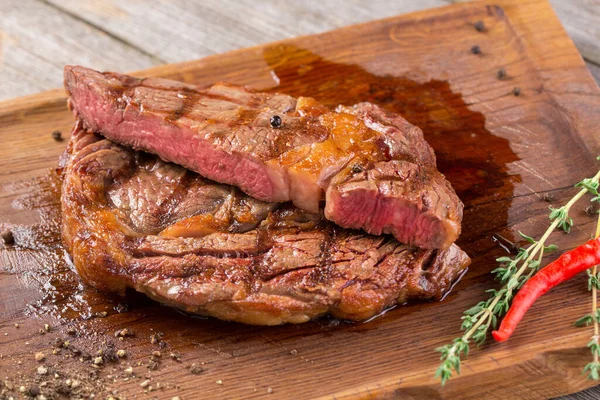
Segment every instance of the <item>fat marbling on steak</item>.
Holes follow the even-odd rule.
[[[449,183],[437,169],[433,151],[424,139],[422,131],[397,115],[390,114],[370,103],[343,106],[331,111],[311,98],[254,92],[238,86],[217,84],[205,90],[175,81],[154,78],[140,79],[116,73],[103,73],[77,66],[67,66],[65,70],[65,85],[70,97],[69,104],[86,127],[116,142],[159,155],[163,160],[173,162],[197,172],[208,179],[236,186],[254,198],[274,202],[292,201],[297,207],[315,213],[324,196],[326,218],[345,228],[362,229],[371,234],[391,233],[401,242],[425,248],[447,248],[459,237],[463,206]]]
[[[195,173],[150,154],[128,148],[84,130],[79,120],[75,125],[67,151],[63,157],[62,216],[63,240],[78,272],[84,281],[100,289],[124,294],[126,288],[132,288],[160,302],[194,313],[251,324],[272,325],[286,323],[300,323],[327,313],[351,320],[364,320],[391,306],[411,300],[439,298],[471,261],[455,244],[444,250],[421,249],[399,243],[390,236],[374,236],[338,227],[321,217],[286,204],[264,202],[247,196],[234,187],[209,181]]]

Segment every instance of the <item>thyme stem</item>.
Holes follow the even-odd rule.
[[[585,179],[576,185],[583,187],[565,205],[558,209],[551,208],[550,219],[552,221],[550,225],[538,241],[523,234],[520,234],[532,244],[526,249],[521,249],[515,259],[501,257],[496,261],[509,264],[506,268],[500,267],[493,271],[497,274],[503,284],[500,290],[489,290],[493,293],[488,300],[479,303],[464,313],[462,328],[465,332],[461,337],[455,339],[452,343],[435,349],[442,353],[441,358],[442,362],[436,371],[435,376],[440,378],[443,386],[451,378],[453,369],[458,375],[460,371],[461,354],[467,357],[471,340],[481,345],[486,339],[490,326],[496,327],[498,318],[508,311],[514,292],[532,277],[539,268],[545,252],[557,248],[552,245],[546,247],[546,242],[551,234],[559,227],[568,233],[573,221],[568,216],[569,211],[587,192],[594,193],[598,187],[600,176],[600,169],[593,178]],[[594,353],[594,362],[600,372],[600,363],[598,363],[600,352],[598,319],[595,319],[594,334],[598,351]],[[594,290],[594,314],[597,310],[596,294]],[[600,219],[599,219],[597,231],[600,232]],[[530,272],[524,274],[528,267]]]
[[[597,307],[597,289],[596,285],[592,285],[592,315],[596,316],[598,308]],[[597,344],[598,343],[599,337],[599,323],[598,318],[594,318],[594,338]],[[600,212],[597,222],[595,237],[597,239],[600,235]],[[598,352],[594,352],[594,361],[597,365],[599,361],[599,356]],[[592,274],[597,277],[597,265],[594,265]]]

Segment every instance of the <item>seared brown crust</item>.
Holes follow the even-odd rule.
[[[235,186],[256,199],[277,202],[291,201],[297,207],[317,214],[325,197],[325,218],[346,229],[363,229],[372,235],[391,234],[400,242],[428,249],[446,249],[457,240],[461,230],[463,205],[447,180],[437,169],[434,151],[425,140],[422,131],[397,114],[389,113],[373,103],[360,103],[350,107],[340,106],[331,111],[310,97],[294,98],[285,94],[263,93],[223,83],[202,89],[184,83],[155,78],[141,79],[115,73],[103,73],[78,66],[66,66],[65,84],[73,110],[88,128],[115,142],[160,156],[164,160],[183,166],[211,180]]]
[[[62,192],[62,230],[64,242],[82,279],[97,288],[123,294],[128,286],[161,302],[191,312],[244,323],[266,325],[303,322],[327,313],[351,320],[366,320],[388,307],[415,299],[439,298],[469,263],[469,258],[455,245],[444,251],[419,249],[404,245],[387,236],[372,236],[336,227],[318,215],[307,213],[291,206],[259,202],[228,186],[205,180],[196,174],[147,154],[136,152],[82,130],[79,121],[75,126],[69,148]]]

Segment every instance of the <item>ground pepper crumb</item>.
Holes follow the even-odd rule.
[[[193,363],[190,368],[190,372],[195,375],[201,374],[204,371],[202,367],[196,363]]]
[[[35,386],[31,386],[28,391],[29,396],[34,397],[36,397],[40,395],[41,393],[41,391],[39,387],[34,385]]]
[[[542,200],[546,202],[550,202],[554,201],[555,198],[553,194],[551,193],[547,193],[542,196]]]
[[[11,245],[9,244],[14,244],[14,237],[13,232],[9,229],[4,229],[0,235],[1,236],[4,243],[4,244]]]
[[[171,353],[170,354],[170,358],[178,362],[181,362],[181,354],[178,352],[173,352]]]

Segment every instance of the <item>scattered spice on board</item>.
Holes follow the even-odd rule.
[[[199,364],[195,363],[193,363],[190,368],[190,372],[195,375],[201,374],[204,370],[203,369]]]
[[[118,303],[114,308],[114,310],[118,313],[123,313],[128,312],[129,306],[125,303]]]
[[[474,26],[477,31],[480,32],[484,32],[486,29],[485,25],[483,21],[479,20],[480,21],[475,22]]]
[[[53,131],[51,137],[56,141],[62,141],[62,135],[61,131],[55,130],[57,131]]]
[[[125,328],[115,332],[115,337],[130,337],[135,336],[134,332],[128,329],[129,328]]]
[[[14,244],[14,237],[13,232],[9,229],[4,229],[0,235],[4,243],[4,244],[9,245]]]
[[[151,356],[150,358],[147,366],[148,370],[152,371],[158,369],[160,362],[158,358],[154,356]]]
[[[479,45],[473,45],[470,50],[472,54],[481,54],[481,49]]]
[[[546,193],[542,196],[542,200],[546,202],[552,202],[556,199],[555,198],[554,194],[550,193]]]
[[[597,208],[594,205],[590,204],[591,205],[587,205],[584,209],[584,212],[589,216],[593,216],[597,214],[598,212]]]

